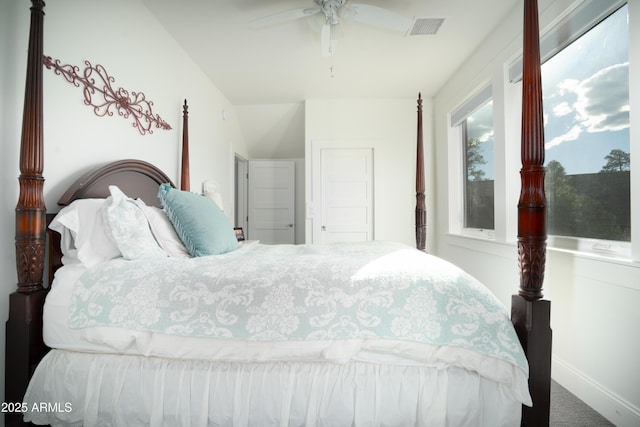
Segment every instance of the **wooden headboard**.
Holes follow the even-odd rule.
[[[105,198],[109,196],[108,185],[116,185],[131,198],[140,198],[148,205],[161,207],[157,197],[159,185],[165,183],[173,184],[168,176],[162,171],[150,163],[141,160],[127,159],[109,163],[97,169],[91,170],[76,180],[60,198],[58,202],[59,206],[66,206],[76,199],[93,198]]]

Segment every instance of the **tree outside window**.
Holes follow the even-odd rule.
[[[493,102],[489,101],[465,119],[461,124],[463,132],[465,177],[464,196],[465,228],[470,228],[488,230],[494,230],[494,181],[493,158]]]
[[[542,65],[542,74],[545,120],[546,162],[547,170],[545,184],[548,202],[548,233],[554,235],[624,241],[631,241],[630,213],[630,175],[628,42],[627,5],[617,11]]]

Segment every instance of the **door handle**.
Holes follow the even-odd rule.
[[[289,229],[290,228],[293,228],[294,224],[288,224]]]

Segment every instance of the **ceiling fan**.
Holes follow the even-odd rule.
[[[259,28],[316,15],[322,17],[321,36],[321,44],[323,55],[330,56],[335,52],[336,40],[332,33],[336,27],[343,21],[355,21],[380,28],[405,32],[411,27],[413,20],[377,6],[355,3],[351,3],[347,0],[314,0],[316,7],[299,8],[285,11],[254,20],[249,23],[250,28]]]

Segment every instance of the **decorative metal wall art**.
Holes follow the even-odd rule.
[[[95,114],[100,117],[107,116],[113,116],[115,112],[120,116],[126,119],[133,117],[133,126],[143,135],[153,133],[152,127],[168,130],[172,129],[170,125],[161,118],[158,114],[154,114],[152,110],[153,102],[146,99],[144,93],[131,91],[121,88],[115,89],[112,85],[116,80],[109,75],[104,67],[98,64],[92,65],[89,61],[85,61],[86,67],[80,73],[80,67],[71,65],[61,65],[60,60],[53,59],[49,56],[43,56],[44,66],[48,69],[53,70],[55,74],[60,75],[75,86],[83,88],[84,100],[85,105],[92,106]]]

